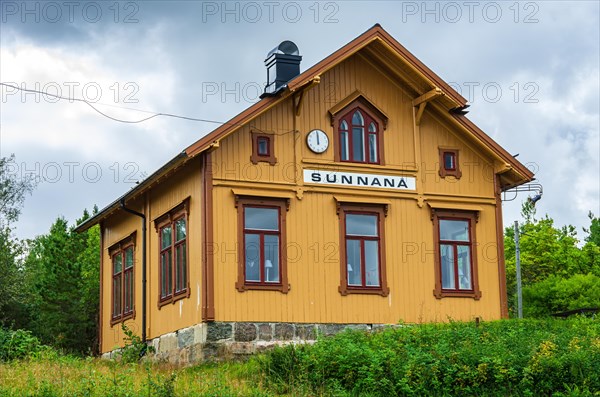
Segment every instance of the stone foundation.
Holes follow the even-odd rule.
[[[178,365],[185,365],[196,362],[247,356],[277,346],[299,343],[314,343],[319,335],[324,336],[330,336],[347,329],[370,331],[386,327],[379,324],[317,324],[293,323],[217,322],[202,323],[154,338],[148,341],[149,345],[153,347],[155,352],[147,356],[154,361],[168,362]],[[102,358],[112,358],[117,356],[117,351],[102,354]]]

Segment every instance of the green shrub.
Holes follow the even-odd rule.
[[[125,345],[120,351],[120,355],[122,363],[134,363],[139,362],[144,355],[149,352],[153,352],[154,350],[152,346],[148,346],[145,342],[142,341],[141,337],[137,335],[123,323],[122,325],[122,329],[125,335]]]
[[[43,348],[40,342],[30,331],[22,330],[6,330],[0,327],[0,361],[9,361],[11,360],[25,358],[40,351]]]
[[[541,317],[548,316],[553,313],[583,308],[600,308],[600,277],[592,274],[584,275],[580,273],[569,278],[563,278],[559,276],[551,276],[544,280],[527,287],[523,288],[523,301],[524,315],[527,317]]]
[[[600,391],[600,321],[587,319],[547,320],[502,321],[483,323],[478,326],[472,323],[429,324],[416,326],[408,326],[371,333],[355,331],[347,331],[334,337],[321,339],[315,345],[290,346],[276,349],[266,354],[260,362],[267,386],[279,393],[286,393],[305,386],[315,394],[350,396],[411,396],[430,395],[437,396],[460,395],[500,396],[511,395],[549,395],[555,393],[566,395],[588,395],[586,391]]]

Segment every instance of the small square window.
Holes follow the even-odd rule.
[[[459,166],[459,150],[457,149],[439,148],[439,173],[440,177],[444,178],[448,176],[453,176],[458,180],[462,175]]]
[[[253,164],[257,164],[260,162],[267,162],[272,165],[276,164],[277,160],[274,155],[274,135],[256,132],[253,131],[251,134],[252,142],[252,154],[250,159]]]

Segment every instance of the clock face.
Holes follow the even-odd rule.
[[[323,130],[316,129],[309,132],[307,136],[307,144],[310,150],[316,153],[322,153],[326,151],[329,145],[329,139],[327,135]]]

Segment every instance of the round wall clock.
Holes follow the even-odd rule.
[[[309,132],[307,136],[307,144],[310,150],[314,152],[319,154],[325,152],[329,145],[329,139],[327,135],[323,130],[316,129]]]

